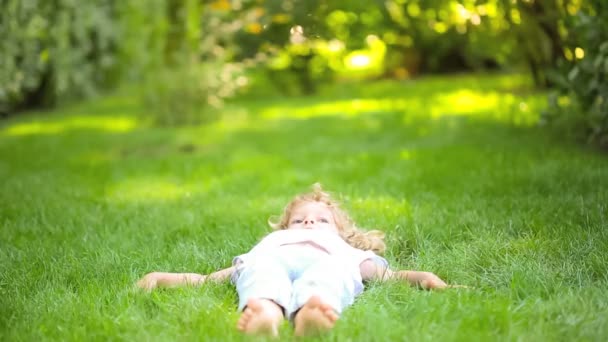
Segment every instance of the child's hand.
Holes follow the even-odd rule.
[[[420,286],[424,289],[443,289],[449,287],[446,283],[437,276],[434,274],[430,272],[420,272],[420,278],[418,282],[419,286]]]
[[[419,284],[423,289],[427,289],[429,290],[434,289],[436,290],[450,288],[460,288],[471,289],[471,287],[463,285],[449,285],[447,284],[437,276],[435,274],[428,272],[422,272],[421,277],[421,281],[420,279]]]
[[[150,291],[157,287],[160,274],[157,272],[153,272],[147,274],[137,282],[137,287],[146,291]]]

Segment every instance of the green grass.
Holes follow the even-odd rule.
[[[359,226],[382,229],[387,233],[387,258],[394,268],[433,271],[448,282],[473,286],[473,290],[422,291],[399,284],[372,284],[346,313],[326,340],[386,341],[391,340],[525,340],[607,340],[608,332],[608,159],[602,154],[566,141],[535,125],[546,95],[529,91],[527,80],[513,76],[457,76],[407,81],[329,87],[316,97],[292,99],[247,97],[226,106],[221,120],[202,126],[173,129],[151,127],[142,123],[137,99],[118,95],[59,109],[49,113],[31,113],[0,122],[0,340],[243,340],[236,330],[236,292],[230,284],[140,293],[132,287],[137,279],[152,270],[208,273],[229,265],[232,257],[246,251],[269,230],[265,220],[279,213],[288,200],[317,181],[338,194]],[[286,327],[281,337],[291,339],[291,330]]]

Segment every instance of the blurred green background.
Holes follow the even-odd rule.
[[[0,111],[4,116],[33,108],[46,108],[129,84],[142,84],[140,97],[150,110],[147,115],[159,124],[186,124],[213,119],[213,110],[235,95],[259,97],[278,93],[287,96],[312,94],[321,90],[318,86],[338,82],[363,82],[380,79],[410,79],[421,75],[460,72],[506,72],[528,74],[538,88],[552,90],[543,122],[559,122],[581,137],[604,146],[608,145],[608,3],[603,0],[385,0],[379,1],[263,0],[93,0],[84,2],[72,0],[4,0],[0,14]]]

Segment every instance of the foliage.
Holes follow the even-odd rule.
[[[239,51],[251,55],[258,51],[275,53],[283,58],[282,76],[293,79],[292,74],[298,74],[302,89],[315,89],[306,83],[323,82],[337,75],[357,74],[365,67],[349,68],[351,54],[360,55],[370,37],[377,37],[387,47],[381,62],[381,74],[402,78],[424,73],[527,67],[539,86],[550,86],[547,75],[556,68],[563,56],[564,41],[568,33],[569,23],[575,13],[586,5],[580,1],[554,0],[515,1],[505,0],[491,0],[481,3],[474,1],[440,0],[426,1],[420,0],[404,1],[400,0],[378,1],[372,7],[360,2],[333,2],[319,0],[310,2],[270,1],[255,7],[261,14],[245,33],[237,35]],[[324,44],[337,49],[341,52],[328,59],[318,47]],[[294,42],[294,28],[303,33],[300,42]],[[378,73],[372,70],[367,77],[377,77]],[[293,52],[307,51],[307,55],[298,54]],[[374,63],[369,63],[370,70],[375,68]],[[299,44],[306,48],[292,48]],[[311,70],[316,70],[316,77]]]
[[[96,94],[101,89],[117,84],[125,74],[131,77],[139,76],[142,69],[158,64],[156,52],[159,44],[158,38],[162,35],[163,18],[157,13],[164,10],[162,0],[147,1],[137,0],[118,1],[110,0],[96,0],[81,2],[68,0],[56,1],[32,0],[3,0],[0,10],[0,105],[0,112],[10,112],[20,107],[39,106],[49,106],[61,101]]]
[[[145,115],[157,124],[172,126],[207,122],[215,118],[216,109],[222,106],[224,98],[233,96],[241,86],[245,85],[247,81],[243,74],[241,64],[235,64],[215,62],[197,63],[183,62],[172,68],[162,68],[148,78],[148,82],[144,85],[143,100],[146,108]]]
[[[424,1],[406,1],[397,0],[386,2],[386,15],[393,24],[385,37],[391,41],[393,53],[401,51],[407,58],[402,61],[407,72],[442,72],[454,70],[479,70],[499,68],[511,69],[524,67],[528,69],[538,86],[543,87],[551,86],[548,76],[559,64],[563,57],[564,41],[568,34],[569,24],[576,12],[585,7],[585,2],[564,0],[516,0],[464,1],[446,0]]]
[[[547,87],[552,86],[549,75],[558,67],[563,58],[563,52],[568,33],[567,29],[575,11],[579,10],[582,4],[576,1],[560,0],[509,1],[503,0],[505,17],[509,24],[509,35],[515,44],[513,51],[515,56],[525,64],[539,87]]]
[[[108,73],[115,62],[112,47],[116,40],[118,33],[112,24],[112,11],[109,1],[101,0],[80,3],[73,1],[61,1],[56,7],[53,2],[33,0],[29,1],[9,0],[2,2],[0,22],[2,35],[0,38],[2,54],[0,82],[0,110],[6,112],[17,103],[40,102],[50,104],[63,97],[93,94],[99,85],[107,84],[112,76]]]
[[[249,15],[247,11],[242,11],[241,15],[244,19],[235,20],[234,15],[225,11],[223,7],[218,8],[213,4],[200,5],[197,0],[167,0],[169,5],[167,12],[168,26],[172,29],[167,33],[166,42],[163,46],[164,62],[157,70],[146,77],[146,84],[144,88],[143,100],[146,107],[146,114],[159,125],[174,125],[193,124],[208,121],[214,118],[213,111],[223,104],[224,99],[234,96],[239,89],[247,85],[248,81],[244,74],[246,69],[256,65],[261,57],[237,60],[233,57],[237,49],[234,38],[238,31],[243,29]]]
[[[578,13],[571,29],[572,36],[570,46],[566,51],[568,57],[571,61],[563,70],[561,74],[554,74],[554,78],[559,87],[559,91],[554,93],[551,98],[551,105],[546,114],[545,119],[569,125],[574,134],[583,133],[588,141],[608,148],[608,4],[600,0],[589,1],[593,10]]]
[[[507,44],[501,48],[488,49],[488,43],[501,35],[505,27],[503,12],[495,0],[478,5],[469,1],[447,1],[389,1],[382,7],[386,22],[390,23],[382,35],[388,41],[396,74],[414,75],[423,72],[442,72],[469,69],[479,69],[495,66],[498,60],[504,59],[505,47],[513,45],[507,40],[502,42]]]
[[[170,30],[175,30],[167,15],[168,0],[136,0],[118,1],[114,0],[113,5],[116,15],[113,24],[119,28],[120,36],[115,45],[115,52],[117,63],[117,73],[122,81],[142,81],[151,73],[163,68],[167,59],[166,52],[167,41]]]

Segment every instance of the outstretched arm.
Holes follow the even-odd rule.
[[[442,289],[450,286],[448,285],[436,275],[430,272],[414,271],[403,270],[397,271],[393,271],[381,265],[376,264],[372,260],[368,259],[361,263],[360,266],[361,275],[363,280],[374,280],[385,281],[393,279],[407,281],[410,285],[420,287],[424,289]]]
[[[199,286],[208,280],[219,282],[229,279],[235,270],[235,266],[234,266],[206,275],[191,273],[176,273],[154,272],[146,274],[144,277],[137,282],[137,286],[148,291],[158,287],[166,288],[184,286]]]

